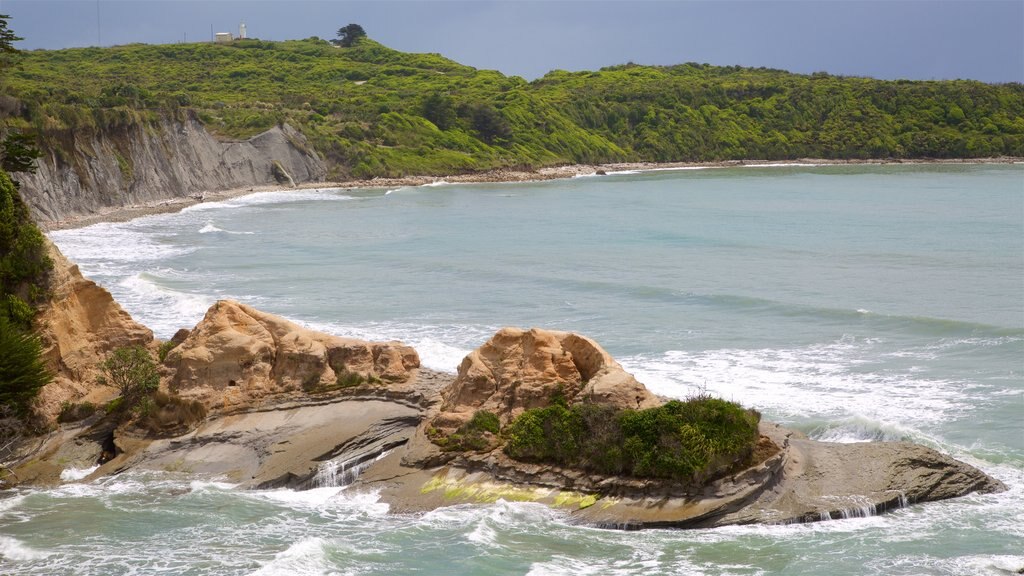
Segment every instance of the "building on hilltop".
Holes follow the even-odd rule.
[[[230,43],[233,39],[232,34],[229,32],[217,32],[215,35],[215,43]]]

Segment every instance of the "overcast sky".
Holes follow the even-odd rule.
[[[211,30],[237,33],[239,21],[246,21],[250,37],[278,40],[314,37],[333,38],[340,27],[353,22],[363,26],[370,37],[398,50],[417,52],[437,52],[464,64],[534,79],[553,69],[588,70],[621,63],[670,64],[692,61],[723,65],[765,66],[803,73],[818,71],[883,78],[933,79],[968,78],[991,82],[1024,82],[1024,0],[845,0],[783,1],[777,0],[653,1],[405,0],[347,1],[335,0],[0,0],[0,12],[11,15],[10,27],[25,40],[16,44],[23,49],[209,40]]]

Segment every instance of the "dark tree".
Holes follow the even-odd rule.
[[[490,144],[498,140],[508,140],[512,135],[512,129],[507,119],[500,111],[489,105],[484,104],[476,106],[472,109],[471,118],[473,129],[477,131],[481,139]]]
[[[2,158],[0,165],[4,170],[10,173],[24,172],[29,173],[35,173],[35,160],[40,157],[41,153],[35,144],[35,138],[29,133],[11,132],[0,144],[0,154]],[[19,182],[15,181],[16,187]]]
[[[4,14],[0,14],[0,52],[7,53],[9,54],[18,52],[18,49],[13,46],[13,42],[24,39],[17,36],[9,29],[7,21],[11,16]]]
[[[366,37],[366,31],[358,24],[351,23],[346,26],[339,29],[337,33],[338,38],[330,41],[335,45],[343,47],[351,47],[360,39]]]
[[[441,130],[446,130],[452,127],[455,123],[457,119],[456,111],[451,98],[449,96],[438,93],[434,93],[426,98],[423,104],[423,117],[430,121]]]

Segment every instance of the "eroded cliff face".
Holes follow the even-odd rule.
[[[49,255],[53,262],[49,286],[51,297],[35,320],[44,348],[44,356],[55,379],[42,389],[36,400],[36,411],[45,423],[52,423],[59,414],[62,402],[103,401],[115,396],[117,392],[113,388],[96,385],[100,364],[112,350],[122,347],[138,345],[146,347],[154,346],[153,334],[148,328],[136,322],[117,303],[108,291],[82,276],[77,266],[68,261],[54,245],[49,243]]]
[[[134,122],[123,125],[101,127],[94,131],[66,132],[54,136],[55,145],[43,151],[35,174],[18,174],[22,195],[37,222],[44,225],[71,217],[93,214],[115,208],[197,195],[206,192],[273,184],[288,186],[303,182],[323,180],[326,170],[323,162],[307,143],[304,136],[289,125],[278,126],[244,141],[223,142],[216,139],[191,112],[182,112],[179,118],[166,117],[155,123]]]

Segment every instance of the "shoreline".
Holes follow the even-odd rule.
[[[497,169],[476,173],[442,176],[412,176],[397,178],[380,178],[339,181],[304,182],[291,187],[279,185],[264,185],[200,192],[190,195],[150,203],[117,207],[92,214],[76,216],[61,220],[36,223],[45,232],[84,227],[101,223],[124,222],[147,216],[179,212],[185,208],[205,202],[220,202],[256,193],[267,192],[344,188],[355,189],[418,186],[443,182],[454,184],[535,182],[580,177],[626,173],[694,169],[711,169],[745,167],[814,167],[856,165],[911,165],[1014,164],[1024,163],[1024,158],[1012,157],[969,159],[818,159],[804,158],[784,161],[770,160],[740,160],[705,162],[671,162],[667,163],[645,162],[598,164],[577,164],[547,167],[531,170]]]

